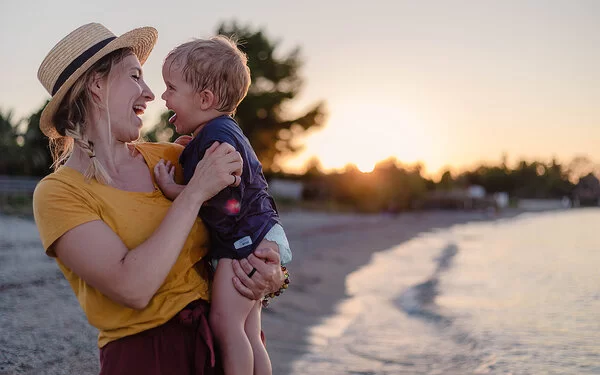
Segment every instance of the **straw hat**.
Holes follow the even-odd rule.
[[[52,119],[65,95],[76,81],[95,63],[108,54],[122,48],[131,48],[142,65],[146,61],[156,42],[158,35],[156,29],[149,27],[137,28],[118,37],[100,23],[89,23],[78,28],[58,42],[47,55],[41,64],[38,71],[38,78],[44,87],[52,97],[42,113],[40,120],[40,128],[44,134],[50,138],[62,137],[57,131]]]

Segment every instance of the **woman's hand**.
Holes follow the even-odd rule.
[[[278,291],[284,282],[285,278],[280,265],[280,257],[277,251],[271,248],[260,248],[246,258],[239,260],[234,260],[232,263],[234,272],[236,276],[233,279],[234,286],[241,295],[253,300],[260,300],[267,294],[273,292]],[[248,276],[254,267],[256,270],[250,278]]]
[[[204,157],[197,165],[193,176],[187,185],[190,189],[185,188],[201,202],[204,202],[212,197],[228,186],[238,186],[241,181],[241,176],[243,165],[241,155],[236,151],[234,147],[226,143],[221,144],[214,142],[206,151]]]

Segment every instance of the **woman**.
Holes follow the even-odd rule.
[[[94,23],[80,27],[61,40],[48,54],[39,68],[38,78],[52,96],[40,119],[41,130],[50,138],[56,171],[39,182],[34,195],[34,215],[46,253],[54,257],[74,291],[90,323],[99,330],[101,374],[201,374],[222,372],[207,321],[209,287],[206,275],[197,269],[207,251],[207,234],[197,216],[200,205],[224,188],[239,183],[242,162],[239,154],[226,144],[214,144],[197,167],[193,177],[182,194],[173,203],[165,198],[155,184],[152,170],[161,158],[176,163],[182,147],[174,144],[136,143],[142,124],[140,116],[154,96],[144,81],[141,68],[156,42],[157,31],[149,27],[137,29],[117,37],[102,25]],[[279,289],[284,280],[278,253],[265,248],[234,264],[236,290],[248,298],[259,299],[265,294]],[[246,275],[255,269],[251,278]]]

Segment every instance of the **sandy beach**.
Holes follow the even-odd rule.
[[[348,274],[368,263],[373,253],[390,248],[412,238],[420,233],[471,221],[488,220],[495,218],[479,212],[426,212],[401,214],[396,216],[286,212],[281,216],[294,253],[294,259],[290,266],[291,286],[283,296],[276,299],[263,315],[263,328],[267,337],[267,345],[273,364],[274,374],[292,374],[292,362],[308,351],[310,329],[335,312],[336,305],[345,297],[345,279]],[[96,331],[87,322],[72,292],[53,260],[44,255],[33,220],[0,216],[0,374],[96,374],[98,370]],[[517,211],[507,211],[496,217],[507,217],[518,215]]]

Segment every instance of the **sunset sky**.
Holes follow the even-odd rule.
[[[548,160],[554,156],[564,163],[583,153],[600,162],[600,1],[348,1],[344,2],[222,1],[125,2],[110,0],[100,2],[64,1],[3,1],[0,16],[0,39],[2,55],[0,110],[13,109],[18,117],[27,115],[40,107],[48,95],[36,79],[37,69],[44,56],[57,41],[78,26],[90,22],[101,22],[117,35],[140,26],[155,26],[159,32],[159,41],[144,68],[147,81],[157,96],[144,118],[147,127],[154,124],[165,105],[159,97],[164,89],[160,68],[163,58],[172,47],[193,37],[210,37],[221,20],[236,20],[242,24],[263,28],[269,37],[279,40],[282,54],[300,45],[305,64],[301,71],[305,84],[301,95],[291,108],[298,112],[321,100],[326,101],[329,115],[326,127],[313,131],[305,138],[305,150],[285,164],[288,171],[299,171],[306,160],[317,155],[325,169],[341,168],[348,163],[354,163],[367,172],[379,160],[394,156],[406,163],[423,162],[428,174],[434,174],[446,166],[469,167],[480,161],[498,162],[504,152],[512,163],[520,158]]]

